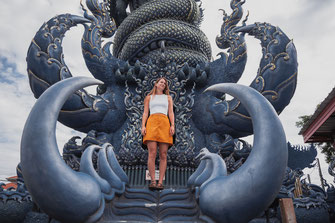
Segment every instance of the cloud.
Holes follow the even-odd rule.
[[[25,60],[27,49],[35,33],[43,23],[52,17],[58,14],[69,13],[80,15],[82,14],[79,4],[79,1],[71,1],[59,0],[56,4],[51,1],[37,0],[26,1],[15,0],[11,1],[2,2],[0,10],[1,21],[1,33],[6,35],[0,35],[0,54],[6,56],[10,62],[16,63],[20,73],[25,73],[26,65]]]
[[[1,97],[0,110],[0,174],[8,176],[15,175],[16,173],[16,166],[19,162],[20,158],[20,141],[25,122],[31,109],[35,102],[33,95],[30,90],[28,79],[27,75],[20,74],[17,70],[15,64],[9,63],[8,58],[0,57],[0,93]],[[72,135],[78,135],[82,136],[83,134],[68,128],[61,124],[57,124],[57,141],[60,146],[59,148],[61,151],[63,146]]]
[[[0,35],[0,96],[1,94],[0,109],[0,174],[6,176],[15,175],[15,168],[20,158],[19,154],[20,140],[26,119],[35,101],[34,97],[30,90],[26,69],[26,53],[32,39],[41,25],[52,17],[58,14],[69,13],[81,16],[82,12],[78,1],[67,1],[63,0],[57,1],[57,4],[52,1],[37,0],[25,1],[14,0],[10,2],[3,2],[0,11],[0,17],[1,21],[0,28],[2,35]],[[68,32],[69,37],[66,37],[63,43],[66,62],[74,76],[90,75],[81,56],[80,41],[83,32],[83,28],[78,26]],[[57,124],[57,140],[61,151],[65,142],[70,139],[72,135],[83,135],[61,124]]]
[[[303,0],[301,3],[302,6],[305,6],[303,7],[304,11],[311,13],[312,14],[313,14],[317,13],[325,9],[330,8],[334,3],[334,1],[332,0]]]

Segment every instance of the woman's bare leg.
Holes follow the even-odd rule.
[[[157,142],[153,141],[149,141],[147,142],[148,152],[148,160],[147,164],[149,172],[151,179],[152,182],[155,182],[155,162],[157,151]]]
[[[164,178],[167,166],[167,156],[168,144],[166,143],[159,143],[159,155],[160,159],[159,170],[159,179],[158,183],[163,183],[163,178]]]

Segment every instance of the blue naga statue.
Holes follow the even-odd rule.
[[[198,168],[190,178],[188,185],[195,190],[194,200],[199,207],[198,218],[208,222],[248,222],[269,206],[278,193],[284,176],[287,159],[287,148],[285,135],[277,115],[288,105],[295,90],[297,78],[297,57],[294,45],[281,29],[266,23],[246,24],[247,18],[239,24],[243,16],[242,7],[245,1],[231,0],[232,15],[224,14],[220,35],[216,40],[217,47],[228,51],[220,53],[220,57],[212,62],[211,47],[206,35],[199,29],[203,12],[198,1],[192,0],[147,0],[134,1],[112,0],[101,2],[97,0],[87,0],[86,4],[91,13],[82,5],[85,17],[66,14],[58,15],[42,25],[31,42],[27,57],[29,81],[34,96],[38,99],[27,121],[22,138],[21,149],[22,170],[26,185],[33,199],[43,211],[56,220],[64,222],[107,222],[115,208],[122,206],[124,212],[127,205],[115,202],[122,194],[131,192],[126,174],[119,164],[127,166],[146,164],[147,154],[142,147],[140,129],[144,98],[157,78],[163,76],[167,78],[174,104],[176,129],[175,143],[168,153],[169,165],[181,167],[197,167],[199,153],[202,160]],[[87,147],[81,156],[79,172],[74,171],[65,164],[58,152],[55,135],[56,120],[74,129],[86,133],[92,131],[103,134],[104,138],[99,145],[93,144]],[[82,41],[82,51],[87,67],[95,79],[79,77],[74,79],[63,58],[62,40],[66,31],[80,23],[85,27]],[[246,163],[228,176],[224,161],[217,154],[227,142],[226,138],[237,138],[254,134],[254,145]],[[247,61],[247,51],[244,37],[246,33],[260,40],[263,54],[256,77],[249,87],[236,84],[243,72]],[[142,208],[127,210],[128,214],[141,221],[150,217],[143,207],[150,208],[146,203]],[[82,87],[98,84],[96,96],[89,94]],[[112,38],[114,40],[102,46],[102,38]],[[233,100],[225,100],[225,93],[233,95]],[[185,215],[180,214],[178,219],[182,222]],[[91,162],[96,153],[96,163]],[[178,204],[173,207],[176,212]],[[135,202],[129,205],[139,205]],[[130,12],[125,11],[129,6]]]
[[[167,77],[175,105],[176,119],[176,137],[174,146],[169,152],[171,162],[175,165],[192,165],[194,156],[205,146],[211,151],[217,151],[224,142],[227,134],[235,138],[246,136],[252,134],[252,123],[248,113],[238,99],[227,101],[222,93],[201,93],[209,86],[220,83],[236,83],[244,71],[247,59],[246,43],[243,35],[247,33],[261,40],[263,55],[257,75],[250,86],[258,91],[270,101],[279,114],[288,104],[295,91],[297,76],[297,64],[296,51],[292,42],[279,28],[265,23],[237,26],[242,17],[242,5],[245,1],[231,1],[233,13],[224,17],[220,35],[215,41],[221,49],[228,49],[228,54],[222,52],[219,59],[211,62],[211,46],[205,34],[198,28],[203,14],[196,1],[169,1],[129,2],[131,13],[127,15],[119,0],[100,3],[92,0],[86,2],[93,15],[89,15],[85,9],[84,17],[65,14],[54,17],[42,26],[33,39],[28,51],[27,60],[30,85],[36,99],[50,86],[57,82],[72,76],[63,59],[62,40],[66,31],[77,24],[84,24],[85,30],[82,40],[82,51],[87,67],[95,78],[104,82],[98,86],[96,97],[83,90],[76,91],[66,102],[60,112],[58,120],[67,126],[82,132],[93,130],[107,133],[111,143],[118,154],[122,154],[122,161],[128,164],[146,162],[146,154],[142,148],[140,131],[144,97],[152,87],[154,80],[161,76]],[[113,54],[109,51],[112,41],[101,47],[103,37],[108,38],[113,36]]]

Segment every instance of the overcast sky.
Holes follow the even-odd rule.
[[[335,12],[335,0],[247,0],[243,7],[245,12],[249,10],[249,18],[246,24],[251,24],[255,22],[267,22],[280,27],[293,41],[297,49],[299,66],[298,71],[298,83],[296,91],[291,103],[280,115],[288,140],[293,144],[303,144],[302,136],[298,135],[299,129],[294,126],[300,115],[308,115],[313,113],[317,104],[322,102],[335,85],[334,76],[334,59],[335,45],[333,41],[335,37],[335,21],[333,13]],[[35,101],[29,87],[26,69],[26,54],[31,40],[41,25],[55,15],[65,13],[69,13],[82,16],[79,0],[60,0],[56,1],[46,0],[13,0],[2,2],[0,10],[0,109],[0,180],[12,175],[16,175],[15,168],[20,158],[19,150],[22,131],[26,119]],[[83,30],[83,26],[77,26],[68,31],[63,41],[65,60],[74,76],[91,76],[85,65],[81,54],[80,41]],[[207,35],[212,44],[213,57],[221,51],[215,46],[215,38],[219,33],[222,22],[222,12],[217,9],[221,8],[230,13],[229,1],[208,0],[202,4],[205,14],[202,29]],[[261,56],[261,49],[259,41],[247,35],[248,61],[244,74],[239,83],[249,85],[255,77]],[[58,147],[62,148],[66,141],[78,133],[58,123],[57,132]],[[305,170],[305,173],[312,173],[312,183],[320,184],[316,169]],[[333,181],[331,177],[327,176],[327,171],[328,166],[321,157],[323,172],[329,182]]]

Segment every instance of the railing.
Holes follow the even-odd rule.
[[[189,178],[195,170],[194,168],[184,167],[182,167],[168,166],[166,171],[164,185],[166,186],[164,187],[183,188],[187,187],[187,182]],[[127,175],[129,179],[129,186],[134,187],[142,187],[146,186],[151,182],[145,180],[145,174],[147,167],[148,166],[137,165],[135,166],[122,166],[123,169]],[[157,166],[156,169],[158,169]]]

